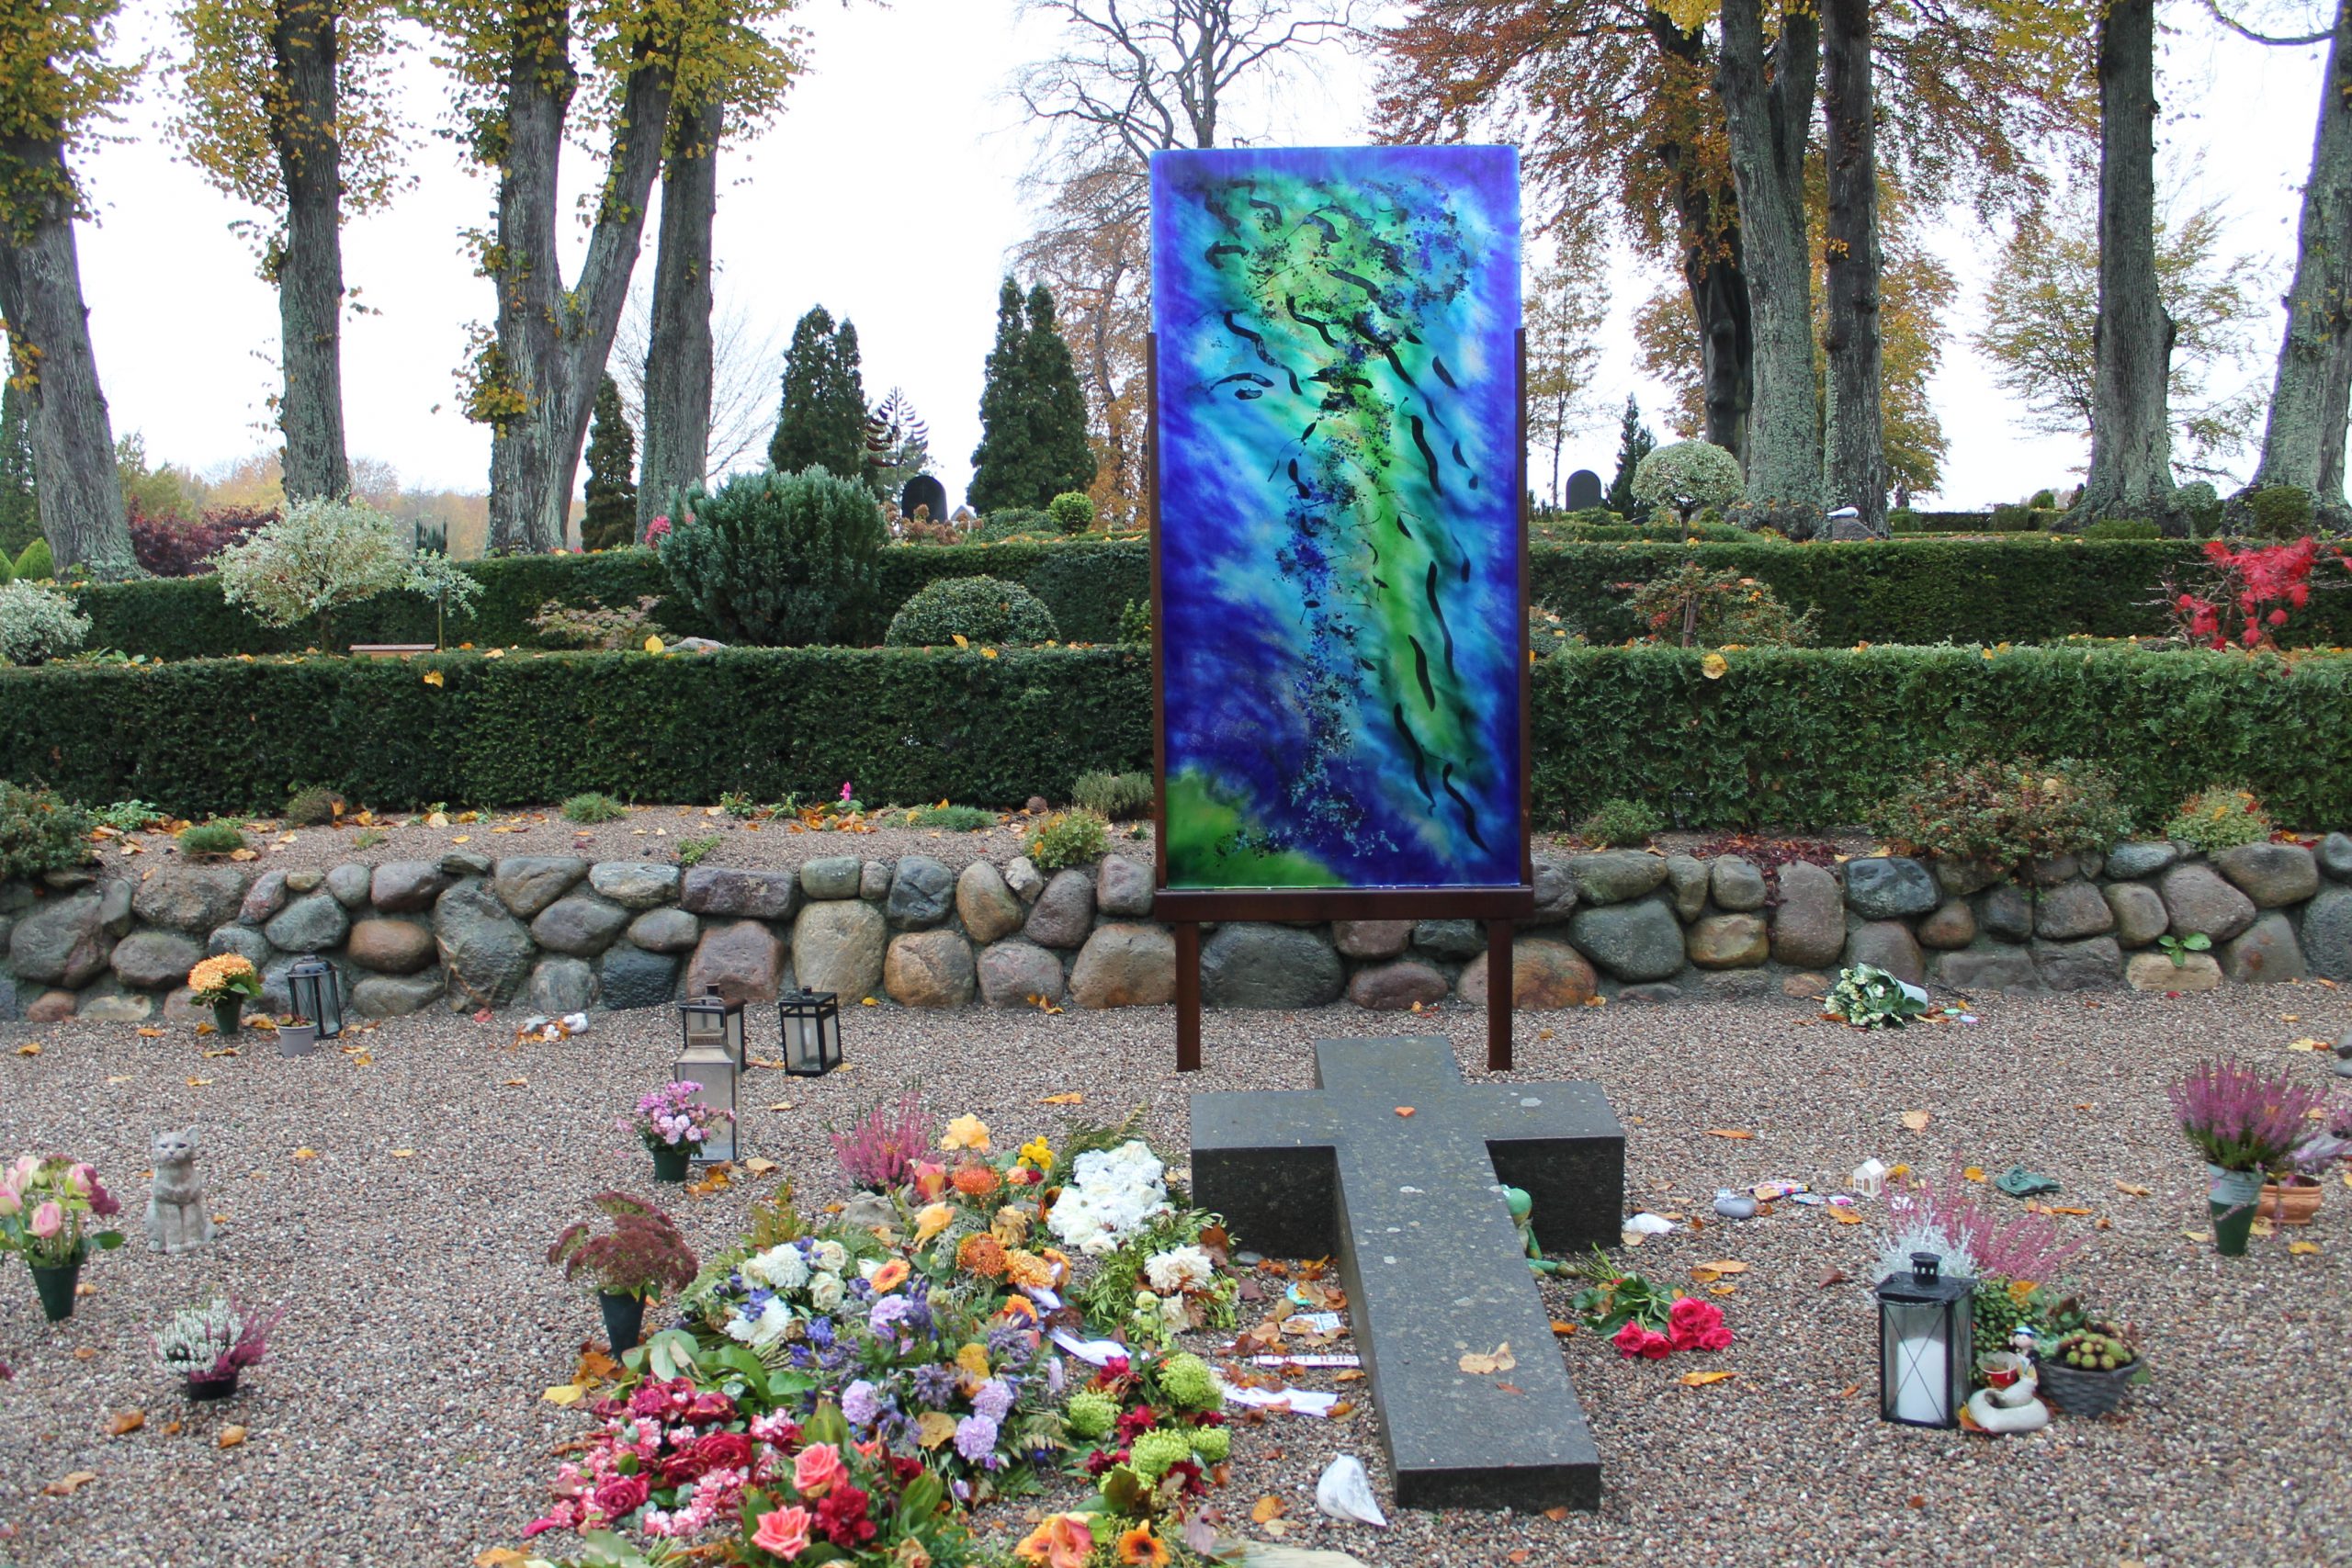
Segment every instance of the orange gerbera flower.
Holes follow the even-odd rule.
[[[992,1237],[986,1235],[973,1235],[964,1238],[958,1247],[956,1260],[959,1268],[985,1278],[994,1279],[1003,1276],[1007,1266],[1006,1250]]]
[[[1171,1559],[1165,1544],[1159,1540],[1147,1523],[1137,1525],[1121,1534],[1117,1542],[1117,1560],[1121,1564],[1142,1565],[1146,1568],[1165,1568]]]
[[[960,1167],[952,1174],[951,1182],[959,1195],[974,1199],[984,1198],[996,1191],[1002,1182],[1000,1175],[992,1167],[983,1164],[972,1164]]]
[[[1058,1513],[1045,1517],[1013,1551],[1023,1562],[1052,1568],[1083,1568],[1093,1549],[1093,1536],[1085,1516],[1073,1513]]]
[[[888,1293],[905,1281],[910,1274],[910,1266],[902,1259],[894,1258],[885,1262],[876,1269],[870,1281],[871,1288],[877,1295]]]

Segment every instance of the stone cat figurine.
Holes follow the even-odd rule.
[[[155,1167],[150,1201],[144,1222],[150,1249],[175,1256],[209,1247],[214,1236],[213,1224],[204,1206],[202,1187],[194,1168],[198,1142],[195,1125],[183,1130],[160,1132],[153,1138],[152,1151]]]

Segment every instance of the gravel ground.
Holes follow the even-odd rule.
[[[2142,1330],[2156,1377],[2128,1416],[2003,1441],[1889,1427],[1875,1420],[1872,1307],[1859,1283],[1819,1284],[1827,1270],[1863,1276],[1875,1231],[1801,1209],[1660,1238],[1625,1258],[1663,1283],[1719,1258],[1750,1264],[1724,1304],[1739,1342],[1723,1355],[1628,1364],[1590,1335],[1561,1342],[1604,1457],[1604,1504],[1597,1515],[1396,1514],[1385,1533],[1318,1519],[1310,1497],[1321,1463],[1342,1450],[1379,1462],[1370,1405],[1336,1424],[1284,1416],[1241,1427],[1221,1514],[1245,1535],[1258,1496],[1287,1502],[1291,1544],[1348,1551],[1367,1564],[1851,1562],[1958,1556],[2012,1563],[2303,1564],[2352,1560],[2352,1488],[2342,1484],[2344,1412],[2352,1405],[2351,1192],[2330,1197],[2299,1257],[2278,1236],[2227,1262],[2182,1233],[2206,1228],[2200,1170],[2163,1109],[2163,1082],[2198,1055],[2223,1048],[2319,1076],[2327,1058],[2285,1051],[2299,1034],[2332,1038],[2352,1021],[2344,993],[2285,986],[2202,997],[2041,997],[1986,1004],[1981,1025],[1864,1036],[1780,1002],[1641,1010],[1613,1007],[1521,1020],[1520,1077],[1598,1077],[1627,1127],[1629,1201],[1670,1213],[1702,1212],[1715,1187],[1849,1168],[1866,1156],[1934,1166],[1954,1152],[1996,1171],[2018,1160],[2064,1179],[2098,1296]],[[164,1261],[133,1246],[93,1260],[76,1316],[50,1328],[22,1272],[0,1269],[0,1563],[36,1565],[458,1563],[514,1539],[542,1500],[555,1447],[585,1422],[540,1400],[598,1329],[594,1309],[539,1259],[579,1196],[611,1184],[645,1190],[649,1164],[610,1117],[662,1070],[674,1041],[663,1014],[600,1017],[593,1034],[563,1044],[509,1045],[514,1020],[398,1019],[349,1043],[368,1052],[279,1060],[266,1040],[216,1059],[187,1031],[144,1040],[127,1025],[0,1026],[0,1152],[58,1147],[96,1161],[138,1218],[153,1130],[199,1122],[210,1209],[229,1217],[213,1256]],[[1181,1148],[1190,1090],[1304,1087],[1314,1038],[1368,1028],[1361,1013],[1208,1016],[1206,1073],[1175,1077],[1169,1011],[920,1015],[882,1008],[850,1020],[851,1071],[813,1086],[762,1072],[746,1094],[747,1141],[819,1200],[840,1195],[821,1127],[919,1073],[1012,1136],[1055,1125],[1045,1095],[1085,1090],[1087,1117],[1114,1118],[1140,1099],[1152,1136]],[[226,1405],[189,1408],[153,1365],[145,1337],[171,1306],[224,1290],[291,1307],[270,1359]],[[673,1202],[698,1247],[730,1238],[751,1194],[742,1189]],[[1430,1017],[1477,1077],[1483,1016],[1451,1009]],[[1737,1375],[1696,1390],[1674,1379],[1704,1365]],[[41,1489],[78,1470],[97,1477],[63,1498]],[[143,1428],[109,1438],[109,1416],[143,1410]],[[249,1429],[242,1447],[217,1446],[226,1422]]]

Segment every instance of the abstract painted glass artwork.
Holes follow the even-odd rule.
[[[1519,204],[1516,152],[1504,147],[1383,147],[1170,152],[1151,160],[1167,885],[1171,888],[1514,886],[1522,883],[1521,714],[1522,648]]]

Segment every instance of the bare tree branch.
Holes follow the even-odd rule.
[[[2282,37],[2267,34],[2254,28],[2224,13],[2218,0],[2203,0],[2204,7],[2217,22],[2252,42],[2274,47],[2302,47],[2328,42],[2333,35],[2333,28],[2301,36]]]

